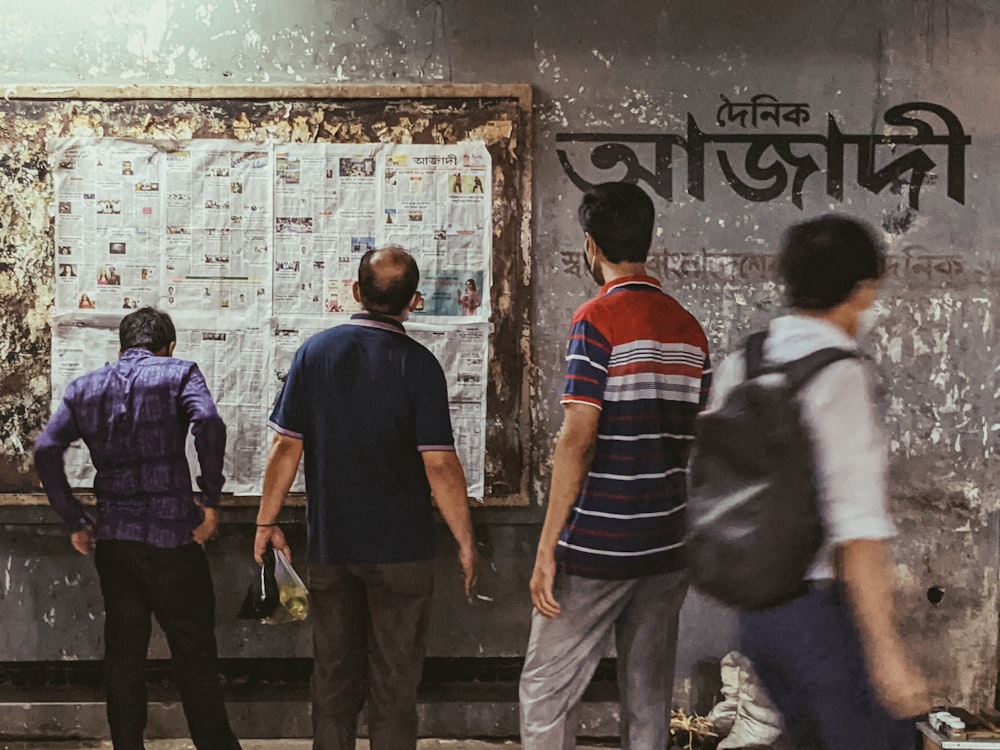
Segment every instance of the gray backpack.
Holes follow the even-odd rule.
[[[805,591],[804,578],[821,544],[824,533],[818,508],[811,441],[801,422],[797,393],[819,370],[839,360],[858,356],[856,352],[837,348],[824,348],[793,362],[772,366],[763,364],[764,331],[750,336],[745,347],[746,379],[731,391],[721,408],[699,415],[689,468],[688,511],[689,531],[686,543],[691,581],[697,589],[728,605],[750,610],[775,606],[791,600]],[[760,378],[771,373],[781,373],[783,378]]]

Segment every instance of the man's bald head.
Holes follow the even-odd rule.
[[[419,272],[416,262],[410,254],[400,246],[392,245],[366,252],[360,262],[358,276],[360,302],[366,310],[390,316],[402,315],[408,308],[419,283]]]

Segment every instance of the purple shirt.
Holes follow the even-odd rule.
[[[50,502],[72,531],[92,523],[84,506],[74,497],[66,476],[63,455],[70,444],[81,437],[88,446],[97,473],[94,482],[98,516],[96,527],[98,539],[136,541],[163,548],[177,547],[192,542],[192,532],[202,521],[202,512],[194,500],[184,442],[190,425],[202,474],[197,479],[204,507],[218,508],[224,478],[222,472],[226,437],[225,426],[216,409],[202,373],[194,362],[154,355],[145,349],[133,348],[125,351],[115,363],[75,379],[67,388],[63,401],[35,443],[35,465]]]

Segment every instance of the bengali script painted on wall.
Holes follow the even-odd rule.
[[[826,194],[839,202],[844,199],[846,153],[853,149],[857,168],[854,177],[858,185],[877,195],[890,186],[907,192],[908,207],[918,211],[922,188],[933,183],[940,170],[948,199],[965,204],[965,151],[971,141],[955,114],[945,107],[931,102],[910,102],[891,107],[883,114],[884,132],[861,134],[844,133],[832,113],[827,113],[825,132],[808,132],[812,118],[808,102],[781,102],[769,94],[760,94],[738,103],[723,96],[716,113],[717,132],[703,131],[689,112],[686,133],[558,133],[556,142],[594,144],[589,157],[593,166],[602,171],[624,166],[625,172],[617,181],[648,184],[659,197],[672,202],[675,156],[682,152],[686,157],[686,194],[699,201],[706,201],[706,174],[712,145],[725,181],[738,196],[753,202],[770,202],[789,192],[792,204],[802,210],[804,186],[811,176],[824,172]],[[556,153],[566,174],[579,189],[586,190],[593,185],[575,169],[565,148],[559,148]],[[635,149],[652,146],[652,165],[644,163]],[[742,155],[742,171],[736,167]]]

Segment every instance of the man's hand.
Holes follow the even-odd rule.
[[[554,584],[556,573],[555,550],[562,530],[576,501],[590,468],[597,439],[601,411],[588,404],[569,403],[565,405],[563,423],[557,438],[552,461],[552,476],[548,505],[538,544],[535,564],[530,583],[532,602],[539,613],[548,618],[557,617],[562,609],[554,597]]]
[[[263,564],[263,556],[267,551],[269,543],[275,549],[281,552],[289,563],[292,561],[291,550],[281,529],[277,526],[257,526],[254,544],[254,558],[258,564]]]
[[[466,598],[469,603],[473,603],[473,600],[477,578],[478,553],[474,544],[470,544],[460,547],[458,556],[464,579],[464,590]]]
[[[193,540],[199,544],[204,545],[209,539],[215,535],[218,524],[218,513],[216,509],[205,507],[203,510],[203,521],[199,526],[195,528],[192,534]]]
[[[84,526],[71,534],[71,543],[74,549],[78,551],[81,555],[88,556],[95,548],[95,539],[93,527],[89,526]]]
[[[553,591],[556,568],[554,555],[551,551],[545,552],[539,548],[530,582],[531,599],[534,605],[542,615],[548,618],[557,617],[561,611],[559,603],[555,600]]]

